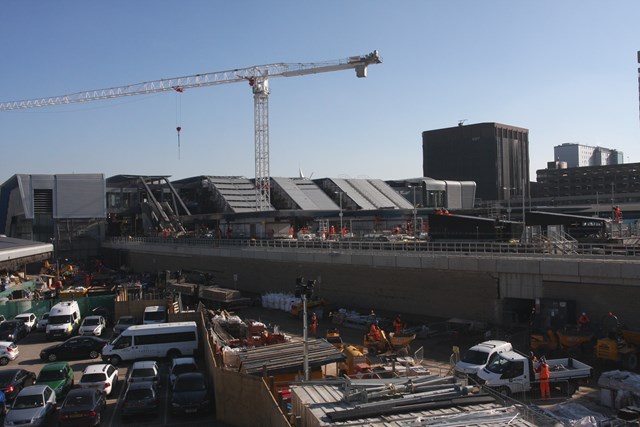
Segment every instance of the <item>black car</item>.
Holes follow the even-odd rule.
[[[159,397],[155,383],[148,381],[143,381],[139,382],[134,382],[129,384],[122,403],[122,417],[129,417],[135,415],[148,415],[155,416],[159,406]]]
[[[101,421],[101,414],[106,406],[106,398],[104,393],[97,389],[71,389],[59,409],[58,418],[60,427],[93,426],[99,425]]]
[[[209,398],[209,394],[203,374],[198,372],[182,373],[176,377],[172,390],[171,401],[171,409],[174,414],[191,414],[208,412],[211,406],[211,402]]]
[[[0,323],[0,341],[7,341],[18,342],[22,338],[28,335],[29,331],[25,323],[20,320],[14,319],[12,320],[8,320]]]
[[[44,349],[40,352],[40,360],[52,362],[59,360],[84,359],[88,358],[93,359],[100,357],[102,349],[108,342],[108,340],[92,336],[77,336],[68,339],[62,343],[51,346]]]
[[[36,373],[22,369],[8,369],[0,371],[0,389],[4,394],[7,400],[12,401],[22,388],[29,386],[34,384],[36,377]]]

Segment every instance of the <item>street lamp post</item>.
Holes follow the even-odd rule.
[[[307,302],[307,298],[312,296],[313,291],[316,281],[314,280],[309,280],[305,285],[304,278],[300,277],[296,279],[296,286],[295,293],[296,297],[301,297],[303,304],[303,359],[304,381],[309,381],[309,363],[308,340],[308,325]]]
[[[412,188],[413,192],[413,234],[415,238],[417,234],[417,216],[416,195],[416,185],[410,185],[407,187]]]
[[[511,196],[511,191],[515,189],[514,187],[503,187],[503,190],[508,190],[508,195],[507,199],[508,203],[507,212],[507,220],[510,221],[511,221],[511,206],[510,202]]]
[[[340,229],[340,234],[342,237],[343,227],[343,210],[342,199],[343,191],[339,191],[335,193],[338,193],[339,195],[339,209]]]

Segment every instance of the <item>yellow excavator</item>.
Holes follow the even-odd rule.
[[[625,329],[614,314],[610,313],[602,320],[603,330],[607,331],[607,336],[597,340],[596,351],[596,358],[600,361],[611,361],[620,363],[625,370],[634,371],[638,368],[638,353],[640,350],[640,332]]]

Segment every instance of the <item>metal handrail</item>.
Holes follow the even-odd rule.
[[[626,259],[633,260],[640,255],[640,245],[606,244],[572,244],[572,251],[568,253],[560,253],[549,249],[548,243],[508,243],[471,241],[467,242],[388,242],[349,240],[315,240],[277,239],[226,239],[192,238],[134,237],[114,237],[106,240],[106,243],[125,245],[154,244],[230,248],[287,249],[321,251],[337,255],[344,253],[360,253],[391,252],[397,255],[426,254],[434,254],[445,253],[449,256],[453,255],[468,256],[468,255],[494,257],[499,256],[559,258],[596,259]]]

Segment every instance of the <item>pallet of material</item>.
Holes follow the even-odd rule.
[[[220,302],[230,302],[242,298],[240,291],[225,288],[215,287],[204,287],[200,287],[199,294],[199,298]]]

